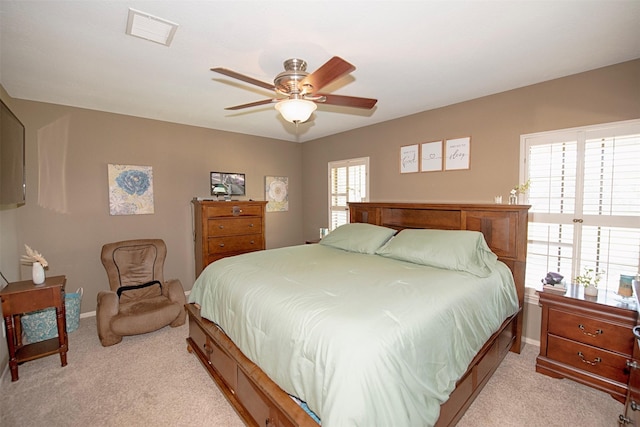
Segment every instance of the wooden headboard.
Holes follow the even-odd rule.
[[[518,340],[512,351],[520,352],[523,315],[522,309],[524,302],[528,220],[529,205],[475,204],[446,204],[410,203],[349,203],[350,222],[368,223],[397,229],[414,228],[462,230],[470,230],[482,232],[488,245],[501,261],[511,269],[517,290],[520,308],[517,330]]]

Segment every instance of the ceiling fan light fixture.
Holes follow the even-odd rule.
[[[285,120],[296,124],[306,122],[310,117],[312,113],[316,110],[317,106],[314,102],[302,99],[286,99],[288,100],[279,101],[275,106]]]

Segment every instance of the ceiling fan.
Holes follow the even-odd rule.
[[[212,71],[267,89],[276,91],[276,95],[285,96],[224,108],[228,110],[236,110],[273,103],[277,103],[275,107],[282,115],[285,120],[296,124],[306,122],[317,107],[317,103],[368,109],[373,108],[377,102],[377,99],[366,98],[320,93],[319,91],[335,80],[354,71],[356,67],[339,57],[335,56],[312,73],[306,72],[307,64],[304,60],[295,58],[289,59],[284,62],[284,71],[276,76],[273,84],[267,83],[222,67],[211,68]]]

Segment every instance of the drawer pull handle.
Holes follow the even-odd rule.
[[[255,242],[256,241],[252,240],[251,239],[250,244],[255,244]]]
[[[224,243],[220,243],[219,246],[220,248],[221,246],[221,248],[225,246]]]
[[[594,366],[601,362],[603,360],[599,357],[596,357],[593,361],[589,361],[585,359],[583,353],[581,352],[579,352],[577,353],[583,363],[590,364],[588,365]]]
[[[254,224],[252,223],[250,224],[249,225],[250,228],[254,227]]]
[[[219,229],[224,229],[224,226],[223,225],[219,225]]]
[[[601,329],[597,329],[594,333],[587,332],[582,324],[580,324],[578,325],[579,329],[583,332],[583,334],[591,337],[595,337],[599,335],[603,334],[603,332]]]

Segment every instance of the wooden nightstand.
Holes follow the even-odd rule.
[[[58,353],[63,367],[67,365],[67,358],[68,342],[66,329],[65,296],[64,290],[66,282],[66,276],[54,276],[46,279],[44,284],[36,286],[31,280],[10,283],[0,292],[0,296],[5,324],[9,354],[9,365],[13,382],[18,380],[18,364],[23,362]],[[55,306],[58,333],[58,337],[26,345],[22,345],[20,321],[22,314],[39,310]]]
[[[561,295],[544,292],[539,293],[542,310],[540,353],[536,361],[536,371],[557,378],[568,378],[608,393],[617,400],[624,403],[627,392],[629,377],[628,361],[632,360],[634,340],[632,330],[638,320],[635,301],[627,303],[613,293],[600,290],[598,298],[585,296],[582,287],[569,285],[566,295]]]

